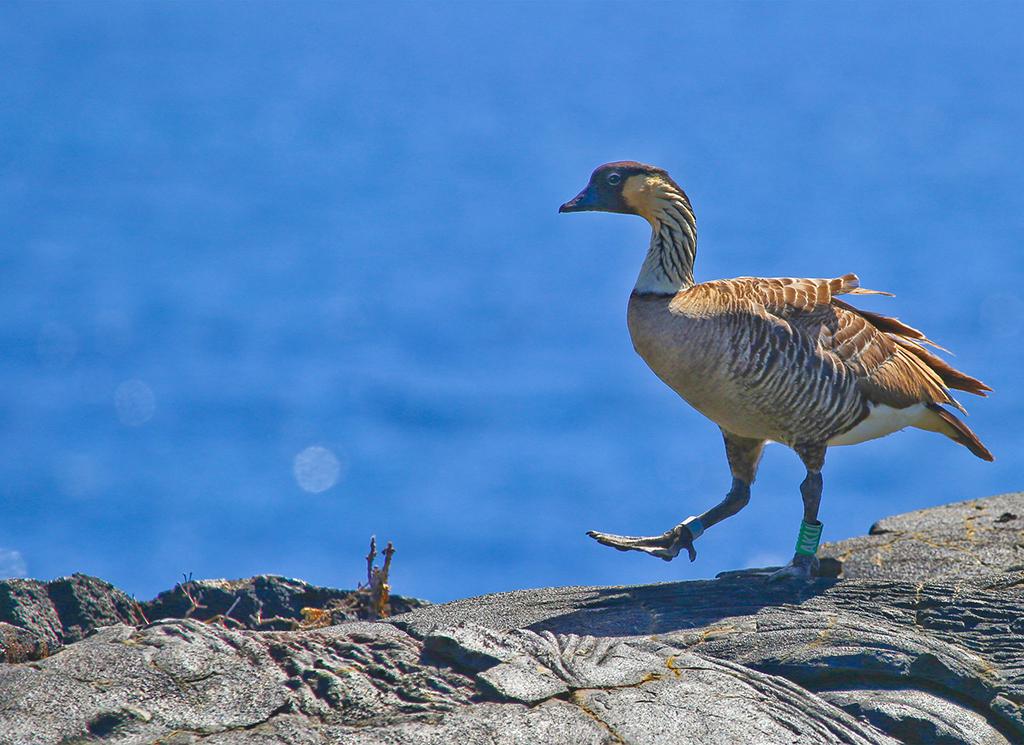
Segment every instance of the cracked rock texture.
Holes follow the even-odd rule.
[[[838,577],[777,586],[754,574],[735,574],[715,580],[628,587],[576,587],[518,591],[423,607],[385,622],[346,621],[323,629],[264,630],[271,597],[282,612],[313,601],[327,604],[326,590],[274,577],[206,584],[205,622],[185,595],[139,605],[103,582],[82,576],[58,581],[81,593],[85,611],[72,615],[52,600],[49,583],[0,581],[0,649],[14,649],[0,667],[0,742],[11,745],[88,743],[411,743],[748,743],[1024,743],[1024,495],[1015,493],[880,520],[867,536],[822,547]],[[217,621],[234,603],[233,622]]]
[[[214,620],[227,627],[260,630],[289,630],[306,621],[301,610],[310,608],[323,611],[321,625],[366,619],[366,593],[314,586],[301,581],[277,576],[258,576],[242,580],[190,580],[160,594],[152,601],[138,602],[108,583],[90,576],[76,574],[48,582],[26,579],[0,580],[0,662],[16,662],[42,658],[59,650],[64,644],[78,641],[97,628],[121,623],[135,626],[166,618],[190,618],[202,621]],[[428,604],[424,601],[392,595],[389,602],[390,615],[400,614]]]
[[[842,576],[877,579],[958,579],[987,576],[993,573],[1024,571],[1024,497],[1020,492],[947,505],[882,519],[870,527],[869,535],[821,546],[820,556],[838,559],[842,565]]]

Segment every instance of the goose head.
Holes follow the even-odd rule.
[[[604,164],[594,170],[587,186],[573,199],[560,206],[559,213],[594,211],[641,215],[649,220],[658,211],[659,203],[670,192],[683,192],[672,180],[664,169],[633,161],[621,161]]]

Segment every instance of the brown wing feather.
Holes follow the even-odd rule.
[[[731,296],[739,301],[752,301],[772,314],[786,319],[793,326],[817,339],[819,349],[837,358],[843,366],[857,377],[860,389],[871,401],[901,408],[918,403],[951,405],[963,411],[963,407],[950,396],[949,389],[957,389],[980,395],[992,389],[980,381],[957,370],[922,346],[926,343],[939,348],[920,331],[894,318],[858,309],[834,297],[843,294],[891,294],[862,288],[856,275],[848,274],[838,278],[825,279],[767,278],[744,277],[705,283],[705,287]]]
[[[917,344],[912,343],[900,337],[895,337],[895,341],[914,355],[918,357],[942,379],[946,386],[952,389],[960,390],[984,397],[993,389],[981,381],[954,368],[945,361]]]
[[[927,382],[926,389],[933,394],[926,402],[949,403],[963,410],[961,406],[947,394],[948,389],[960,390],[984,397],[991,388],[982,382],[954,368],[948,363],[922,346],[926,344],[942,349],[918,330],[903,323],[897,319],[859,309],[835,298],[831,303],[838,311],[840,318],[851,316],[859,317],[879,331],[894,344],[894,348],[888,351],[901,361],[894,369],[914,371],[914,378],[922,382]],[[934,395],[933,383],[938,379],[943,395]]]
[[[836,295],[847,294],[869,294],[892,295],[889,293],[861,288],[856,274],[848,274],[838,278],[772,278],[742,277],[704,283],[698,287],[725,293],[738,300],[750,300],[765,306],[772,312],[807,311],[830,304]]]
[[[855,313],[865,318],[881,331],[930,345],[943,351],[949,351],[927,338],[921,331],[902,322],[897,318],[874,313],[856,308],[841,300],[833,299],[832,303],[836,306]]]

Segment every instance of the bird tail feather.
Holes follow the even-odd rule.
[[[980,458],[990,462],[994,460],[994,456],[967,425],[952,413],[937,404],[927,404],[928,410],[934,414],[923,428],[938,432],[946,436],[969,449],[971,453]]]

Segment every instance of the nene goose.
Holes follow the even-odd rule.
[[[628,305],[628,326],[635,349],[660,379],[721,428],[733,481],[723,502],[655,537],[631,537],[591,531],[587,534],[606,546],[643,552],[669,561],[685,548],[692,562],[697,555],[692,543],[706,530],[746,506],[765,442],[781,442],[796,451],[807,471],[800,488],[804,510],[793,561],[772,576],[776,578],[807,578],[815,572],[822,525],[817,519],[822,489],[821,471],[828,446],[854,444],[881,437],[910,426],[943,434],[986,461],[994,457],[967,426],[943,406],[964,409],[949,395],[952,388],[984,396],[989,386],[956,370],[924,347],[937,346],[917,330],[896,319],[858,309],[839,299],[839,295],[888,294],[861,288],[854,273],[831,279],[758,278],[745,277],[694,284],[697,227],[689,199],[664,169],[629,161],[600,165],[581,194],[560,207],[559,212],[600,211],[640,215],[653,227],[649,247]]]

